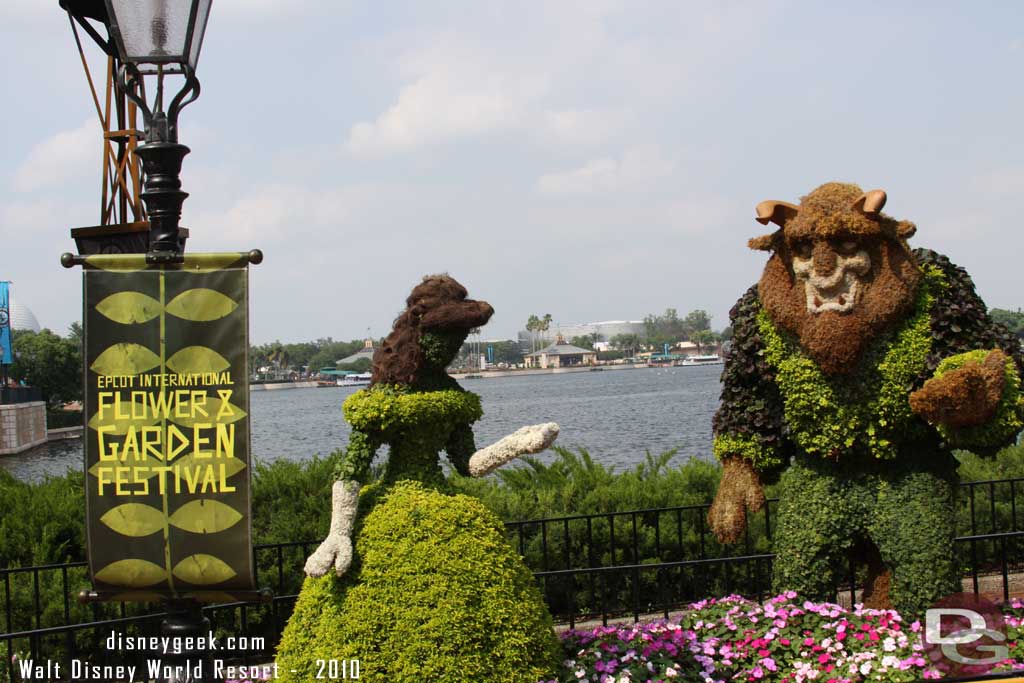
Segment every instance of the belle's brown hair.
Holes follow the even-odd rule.
[[[466,288],[447,274],[426,276],[412,291],[406,301],[406,309],[395,319],[392,331],[373,357],[372,384],[412,384],[422,368],[424,360],[423,351],[419,343],[422,333],[429,330],[448,330],[468,333],[471,329],[484,325],[494,313],[493,308],[487,302],[468,299]]]

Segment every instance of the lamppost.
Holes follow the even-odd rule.
[[[76,21],[112,59],[113,78],[119,91],[143,113],[145,143],[136,147],[132,141],[127,153],[141,159],[144,182],[139,195],[144,202],[149,221],[147,261],[151,263],[180,263],[188,231],[179,227],[182,203],[188,194],[181,190],[180,174],[182,159],[191,150],[178,142],[178,117],[181,110],[199,96],[200,85],[195,72],[212,0],[60,0],[60,5],[70,13],[73,29]],[[84,254],[85,239],[103,236],[110,243],[102,248],[124,253],[143,251],[131,234],[146,223],[134,223],[121,226],[121,232],[86,227],[73,232]],[[105,132],[107,139],[134,139],[132,129]],[[116,173],[125,175],[133,159],[118,159]],[[87,19],[103,23],[109,37],[105,40]],[[130,193],[128,179],[121,177],[114,182],[123,193]],[[61,260],[69,267],[80,260],[69,256]],[[171,96],[171,86],[179,83],[181,88]],[[118,111],[119,122],[123,124],[123,112]],[[104,217],[108,214],[105,196]],[[108,185],[104,178],[104,193]]]
[[[180,173],[183,158],[191,150],[178,142],[178,116],[181,110],[199,96],[200,85],[195,73],[212,0],[106,0],[110,36],[118,50],[121,62],[117,83],[122,92],[139,107],[143,114],[146,142],[135,150],[142,160],[145,181],[142,193],[151,225],[148,263],[179,262],[183,259],[179,228],[182,202],[189,195],[181,190]],[[185,81],[165,108],[165,79],[169,76],[181,76]],[[152,77],[155,86],[151,102],[147,102],[146,77]]]
[[[191,150],[178,142],[178,116],[181,110],[199,96],[200,85],[195,73],[212,0],[105,0],[109,23],[109,34],[119,53],[121,64],[117,77],[118,88],[142,111],[146,142],[135,150],[142,163],[145,180],[141,194],[150,222],[150,245],[145,259],[150,263],[179,263],[183,261],[183,242],[179,234],[181,207],[188,194],[181,190],[180,174],[183,157]],[[198,603],[194,601],[171,601],[168,615],[161,627],[162,634],[174,638],[199,640],[209,628],[209,621],[203,617]],[[209,663],[208,656],[195,657],[196,652],[180,652],[178,657],[166,657],[165,662],[172,667],[168,681],[206,679],[211,672],[193,668],[197,662]],[[165,107],[165,80],[171,76],[181,76],[184,82]],[[154,86],[151,98],[147,96],[147,77]]]
[[[212,0],[61,0],[61,4],[110,55],[115,51],[120,65],[114,79],[119,90],[142,111],[146,142],[134,149],[142,164],[144,182],[140,196],[144,202],[150,225],[146,262],[153,264],[183,263],[184,232],[179,227],[182,203],[189,194],[181,190],[180,173],[183,158],[191,150],[178,142],[178,117],[181,110],[199,96],[200,85],[195,72]],[[162,634],[179,642],[200,643],[209,630],[209,621],[203,617],[199,604],[196,600],[170,599],[167,603],[168,614],[161,626]],[[208,651],[197,652],[190,647],[163,653],[164,679],[170,682],[211,680]],[[105,41],[85,22],[86,18],[100,21],[107,29],[109,40]],[[66,267],[82,263],[84,257],[65,254],[61,260]],[[183,83],[173,96],[168,96],[170,83]],[[82,594],[82,600],[103,599],[87,591]]]

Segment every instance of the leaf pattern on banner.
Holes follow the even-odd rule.
[[[190,453],[175,460],[174,464],[181,466],[182,471],[195,466],[211,465],[215,467],[219,475],[221,464],[225,467],[225,479],[231,477],[245,469],[246,465],[242,459],[237,457],[215,457],[214,451],[199,451],[198,454],[194,453]]]
[[[148,505],[137,503],[128,503],[117,506],[105,513],[100,519],[106,526],[123,535],[134,537],[142,537],[150,535],[163,529],[164,523],[164,517],[162,512]]]
[[[223,582],[234,577],[236,573],[231,567],[221,560],[211,555],[201,553],[187,557],[179,562],[172,571],[173,575],[179,579],[197,585],[211,585]]]
[[[193,415],[190,401],[183,401],[179,403],[180,411],[185,414],[179,417],[176,411],[169,416],[169,420],[179,426],[191,428],[198,424],[229,424],[246,417],[247,413],[237,406],[229,402],[213,396],[208,396],[202,406],[197,405]]]
[[[227,529],[233,526],[242,519],[242,515],[227,504],[211,499],[199,499],[187,503],[176,510],[169,518],[169,523],[180,529],[194,533],[216,533]]]
[[[228,315],[236,309],[239,304],[215,289],[197,288],[185,291],[173,299],[167,306],[167,312],[179,318],[192,321],[203,322],[217,320]]]
[[[143,293],[134,291],[123,291],[108,296],[96,305],[96,310],[104,316],[109,319],[122,324],[139,324],[147,322],[159,316],[162,311],[162,307],[159,301]]]
[[[137,432],[140,428],[153,426],[161,420],[159,415],[151,415],[149,410],[141,403],[130,403],[126,402],[122,404],[121,411],[128,413],[119,417],[113,407],[107,406],[104,410],[105,415],[101,418],[99,410],[89,421],[87,426],[96,431],[101,427],[113,427],[113,429],[105,432],[107,434],[125,436],[133,427]]]
[[[151,350],[138,344],[130,343],[118,343],[104,350],[96,359],[90,367],[97,374],[107,376],[130,375],[139,375],[160,365],[160,358]]]
[[[178,351],[167,360],[167,367],[178,374],[201,373],[220,373],[230,368],[230,362],[220,354],[209,348],[201,346],[188,346]]]
[[[155,563],[140,559],[124,559],[112,563],[97,572],[95,578],[105,583],[135,588],[145,588],[164,581],[168,578],[166,570]]]
[[[128,468],[132,470],[129,477],[129,482],[136,483],[157,476],[158,472],[152,470],[153,467],[161,466],[163,462],[161,458],[152,458],[147,456],[140,460],[135,460],[134,456],[129,456],[125,461],[98,461],[89,468],[88,473],[92,476],[98,478],[100,469],[117,467],[120,468]],[[135,468],[139,468],[143,470],[140,474],[135,474]]]

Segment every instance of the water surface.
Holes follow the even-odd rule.
[[[477,446],[482,447],[527,424],[554,421],[562,427],[557,444],[570,448],[585,447],[596,461],[623,470],[642,460],[646,449],[655,454],[678,448],[679,457],[711,457],[711,419],[719,401],[721,365],[521,376],[460,381],[465,388],[480,395],[485,415],[474,427]],[[326,455],[347,444],[349,429],[341,414],[342,401],[357,389],[343,387],[251,392],[253,455],[259,463],[282,459],[304,461],[314,454]],[[15,456],[0,456],[0,466],[22,479],[32,480],[82,467],[81,441],[55,442]],[[549,453],[538,456],[544,461],[552,458]]]

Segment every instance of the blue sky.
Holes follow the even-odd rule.
[[[912,244],[940,250],[968,269],[989,306],[1024,307],[1020,205],[1024,195],[1024,7],[1016,2],[939,3],[663,2],[347,2],[336,0],[215,0],[198,71],[204,92],[181,116],[181,141],[194,150],[185,160],[183,224],[191,229],[190,251],[263,249],[267,260],[252,272],[251,333],[254,343],[386,334],[408,291],[424,274],[446,270],[497,308],[486,337],[512,336],[530,314],[550,313],[564,323],[639,317],[668,308],[709,310],[714,328],[724,327],[731,304],[758,278],[765,256],[746,249],[746,240],[765,231],[753,219],[755,204],[769,198],[795,201],[824,181],[841,180],[888,191],[887,213],[919,225]],[[60,268],[57,256],[74,248],[67,229],[98,223],[101,138],[68,22],[54,0],[7,0],[0,7],[6,37],[0,55],[7,104],[0,113],[0,279],[13,280],[14,297],[32,308],[43,325],[62,331],[80,315],[80,273]]]

